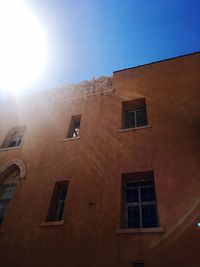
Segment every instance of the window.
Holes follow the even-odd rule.
[[[56,182],[50,206],[47,218],[47,221],[59,221],[63,219],[63,213],[66,199],[68,186],[68,182],[66,181],[59,181],[61,182]]]
[[[8,147],[12,147],[19,146],[22,140],[23,134],[23,132],[17,132],[12,136],[11,137],[11,138],[8,144]]]
[[[133,265],[133,267],[144,267],[144,263],[142,262],[134,262]]]
[[[127,128],[135,128],[145,126],[147,125],[147,121],[146,106],[145,99],[135,99],[137,100],[127,101],[122,103],[122,124],[122,128],[126,129]]]
[[[79,137],[80,133],[80,129],[81,115],[75,115],[77,116],[72,116],[69,129],[68,131],[67,138],[75,138]]]
[[[123,187],[123,227],[128,228],[150,228],[159,226],[158,219],[155,188],[153,176],[153,171],[148,172],[134,173],[122,175]]]
[[[19,176],[19,168],[17,168],[6,176],[4,180],[0,186],[0,224],[2,224],[9,206],[11,200],[14,194],[16,187],[16,183],[17,179]]]
[[[7,148],[16,147],[20,145],[22,141],[24,134],[26,130],[26,127],[24,126],[16,126],[18,127],[13,127],[8,133],[1,146],[1,148]]]

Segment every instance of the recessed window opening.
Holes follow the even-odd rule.
[[[8,148],[15,147],[19,146],[22,142],[24,134],[26,130],[26,127],[24,126],[16,126],[18,127],[13,127],[8,133],[1,146],[1,148]]]
[[[3,182],[0,185],[0,224],[2,223],[4,219],[15,191],[16,187],[17,180],[20,174],[20,171],[18,167],[14,167],[12,171],[7,174],[6,177],[3,178]]]
[[[133,267],[144,267],[144,263],[142,262],[134,262],[133,265]]]
[[[16,132],[11,138],[8,144],[8,147],[12,147],[19,146],[22,140],[22,139],[24,132]]]
[[[58,181],[60,182],[56,182],[50,206],[47,218],[47,221],[59,221],[63,219],[63,215],[65,203],[67,195],[68,183],[67,181]]]
[[[158,219],[155,188],[153,174],[152,172],[145,172],[143,173],[138,173],[128,174],[128,178],[123,174],[123,204],[124,202],[123,213],[124,214],[123,223],[125,228],[150,228],[159,226]]]
[[[145,99],[138,99],[134,100],[128,101],[122,103],[123,107],[122,112],[122,128],[135,128],[144,126],[148,124],[147,121],[146,106]]]
[[[80,127],[81,119],[81,115],[75,115],[77,116],[72,116],[69,129],[67,136],[67,138],[76,138],[80,136]]]

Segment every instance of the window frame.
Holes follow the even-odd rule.
[[[20,175],[20,170],[18,166],[14,165],[9,168],[7,168],[7,172],[5,176],[2,180],[0,184],[0,226],[3,223],[10,206],[11,203],[15,194],[16,188],[17,190],[17,185],[18,179]]]
[[[69,181],[65,180],[61,181],[59,181],[55,182],[53,191],[49,207],[46,219],[46,222],[56,222],[63,221],[65,207],[66,205],[67,194],[68,194]],[[60,199],[62,198],[60,196],[62,195],[61,190],[66,190],[66,194],[64,199]],[[60,211],[62,210],[61,217],[60,215]],[[62,206],[63,204],[63,208]]]
[[[27,129],[26,126],[15,126],[17,127],[12,127],[7,134],[2,143],[0,147],[0,150],[4,150],[18,148],[20,147],[24,139],[24,136]],[[16,141],[13,139],[17,139]]]
[[[67,139],[76,139],[80,138],[80,134],[81,120],[81,114],[77,115],[73,115],[71,118],[67,134]],[[78,127],[79,131],[77,135],[75,126],[78,121],[79,125],[79,129]],[[74,135],[74,132],[76,136],[72,136]]]
[[[15,147],[21,146],[19,145],[21,144],[23,137],[23,131],[19,131],[21,132],[17,132],[13,134],[10,138],[9,142],[8,143],[8,148]]]
[[[122,199],[121,206],[121,225],[123,229],[145,229],[158,228],[160,227],[159,220],[158,208],[157,206],[156,191],[154,179],[152,171],[148,171],[146,172],[138,172],[134,173],[122,174],[122,184],[121,189],[122,187],[121,195]],[[155,207],[156,217],[155,215],[156,222],[156,226],[144,226],[144,219],[142,213],[142,207],[145,206],[153,206]],[[142,201],[141,196],[141,188],[150,187],[147,185],[140,185],[144,182],[148,182],[146,181],[153,181],[153,184],[155,192],[155,200],[146,201]],[[126,184],[131,183],[129,182],[135,183],[139,183],[137,187],[136,186],[138,193],[138,202],[134,202],[128,203],[126,201]],[[128,207],[135,207],[139,207],[139,227],[129,227],[128,214]]]
[[[148,119],[147,114],[146,99],[144,98],[137,98],[139,99],[135,99],[127,101],[122,102],[122,129],[135,129],[148,126]],[[132,123],[131,127],[127,127],[126,122],[126,114],[129,114],[132,113],[134,114],[134,121],[132,121]],[[140,111],[144,111],[145,113],[145,123],[141,125],[140,126],[139,120],[137,114]]]
[[[8,209],[9,209],[10,203],[14,195],[16,188],[16,183],[12,182],[14,183],[10,183],[2,184],[0,186],[0,218],[0,225],[2,224],[4,220]],[[4,191],[3,193],[1,192]]]

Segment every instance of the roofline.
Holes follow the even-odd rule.
[[[189,53],[187,54],[181,55],[174,57],[161,60],[155,61],[148,63],[147,63],[140,65],[135,66],[128,68],[117,70],[112,72],[115,73],[128,70],[133,69],[134,69],[150,65],[163,62],[166,61],[173,60],[175,59],[184,57],[189,56],[196,54],[200,54],[200,51],[196,51],[196,52]]]

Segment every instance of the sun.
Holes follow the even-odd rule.
[[[47,59],[47,49],[44,32],[36,18],[25,6],[22,2],[9,0],[0,0],[0,90],[6,90],[15,93],[23,90],[27,87],[31,85],[34,81],[38,79],[44,69]]]

